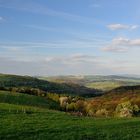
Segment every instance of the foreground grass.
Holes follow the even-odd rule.
[[[97,119],[81,117],[72,116],[62,112],[49,110],[47,109],[42,109],[34,107],[25,106],[8,104],[4,103],[0,103],[0,139],[3,140],[16,140],[20,139],[21,140],[54,140],[139,140],[140,138],[140,118],[124,119]],[[22,111],[23,109],[24,108],[26,109],[26,113]]]

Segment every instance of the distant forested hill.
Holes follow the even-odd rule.
[[[41,79],[46,80],[51,82],[64,83],[73,83],[90,88],[97,89],[105,91],[108,91],[115,88],[122,86],[127,86],[140,85],[140,77],[138,76],[136,77],[135,75],[134,78],[131,74],[130,76],[128,75],[121,76],[113,75],[106,76],[98,75],[77,76],[73,76],[69,75],[71,76],[61,76],[45,77],[38,77]]]
[[[41,80],[33,77],[28,76],[24,76],[10,75],[0,74],[0,87],[15,87],[22,88],[20,87],[29,88],[35,88],[39,89],[43,91],[54,93],[65,94],[76,95],[86,97],[84,96],[91,97],[96,96],[100,94],[101,94],[101,92],[100,90],[90,89],[86,87],[78,85],[78,84],[59,83],[49,82],[45,80]]]

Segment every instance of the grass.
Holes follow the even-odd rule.
[[[131,86],[140,85],[140,81],[139,83],[134,81],[135,80],[130,80],[132,81],[128,80],[128,82],[126,79],[126,81],[122,79],[122,81],[117,80],[115,81],[111,80],[113,81],[105,81],[91,82],[86,84],[85,86],[89,88],[100,89],[98,90],[108,91],[113,89],[116,88],[123,86]]]
[[[53,101],[50,99],[45,98],[36,96],[30,95],[19,93],[10,92],[6,91],[0,91],[0,102],[3,103],[7,103],[19,105],[37,106],[40,107],[54,109],[59,109],[59,104],[54,101]]]
[[[51,110],[32,107],[18,105],[14,105],[5,103],[0,103],[0,139],[3,140],[16,140],[14,139],[21,140],[51,140],[49,139],[56,140],[110,140],[139,140],[140,138],[140,118],[124,119],[99,119],[83,117],[78,117],[69,115],[63,112],[55,111]],[[30,110],[30,113],[26,113],[22,112],[22,108],[26,108],[26,110]],[[9,113],[9,108],[11,108],[10,112]],[[17,114],[17,109],[19,110]]]
[[[115,88],[119,87],[123,84],[117,81],[112,82],[114,81],[105,81],[103,82],[93,82],[86,84],[86,87],[91,88],[99,89],[105,91],[110,90],[114,88]]]
[[[0,91],[0,140],[51,140],[107,140],[140,140],[140,118],[119,119],[113,118],[97,118],[83,117],[73,116],[67,113],[53,110],[49,109],[50,101],[44,98],[18,93],[14,93],[2,91]]]

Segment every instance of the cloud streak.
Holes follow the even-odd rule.
[[[72,55],[64,56],[57,56],[51,57],[53,56],[37,57],[34,56],[26,57],[25,61],[24,59],[3,57],[0,57],[0,72],[16,74],[29,75],[67,75],[74,74],[72,75],[83,74],[105,74],[109,73],[111,74],[122,70],[126,68],[126,64],[124,63],[120,63],[119,61],[109,60],[108,59],[97,56],[84,54],[70,54]],[[29,59],[31,61],[26,61]],[[29,58],[32,57],[32,59]]]
[[[118,24],[109,24],[111,25],[107,25],[107,29],[108,28],[111,30],[123,30],[127,29],[132,30],[136,29],[140,26],[136,25],[132,25]]]
[[[26,2],[14,0],[11,2],[10,0],[4,1],[6,0],[1,0],[0,3],[0,7],[12,9],[14,9],[27,12],[38,14],[40,14],[44,15],[57,17],[67,20],[75,21],[83,23],[94,24],[100,24],[98,23],[102,24],[103,20],[102,22],[94,18],[86,17],[80,15],[72,14],[66,12],[58,11],[51,9],[44,5],[39,4],[32,1],[32,2],[30,1]]]
[[[105,41],[104,40],[100,41],[102,40],[91,39],[93,40],[87,39],[83,38],[85,39],[73,39],[57,41],[40,42],[0,42],[0,48],[7,50],[11,49],[10,48],[14,50],[17,49],[15,50],[20,49],[18,50],[23,49],[23,50],[26,49],[70,49],[74,48],[73,49],[77,48],[81,49],[79,48],[99,48],[97,47],[103,45]]]

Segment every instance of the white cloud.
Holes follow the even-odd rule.
[[[109,60],[105,58],[92,56],[84,54],[71,54],[73,55],[65,56],[57,56],[51,57],[53,56],[47,56],[43,58],[32,56],[25,57],[25,61],[23,58],[5,57],[0,57],[0,73],[10,73],[14,74],[31,75],[63,75],[68,74],[66,75],[74,74],[72,75],[87,74],[111,74],[117,71],[122,71],[120,70],[126,67],[125,63],[120,63],[119,61]]]
[[[111,24],[106,26],[111,30],[119,30],[128,29],[133,30],[138,28],[140,26],[136,25],[132,25],[118,24]]]
[[[63,56],[49,57],[51,56],[45,57],[44,61],[45,59],[45,62],[49,63],[53,63],[57,62],[58,64],[58,62],[62,64],[69,65],[74,65],[81,64],[87,62],[87,63],[90,62],[94,62],[92,63],[99,62],[99,58],[95,56],[91,55],[89,55],[77,53],[78,54],[74,54],[67,56]]]
[[[106,51],[119,52],[123,52],[128,51],[129,48],[138,47],[140,47],[140,39],[131,39],[125,38],[119,37],[121,38],[116,38],[112,40],[111,44],[110,44],[106,47],[105,47],[101,50]]]

